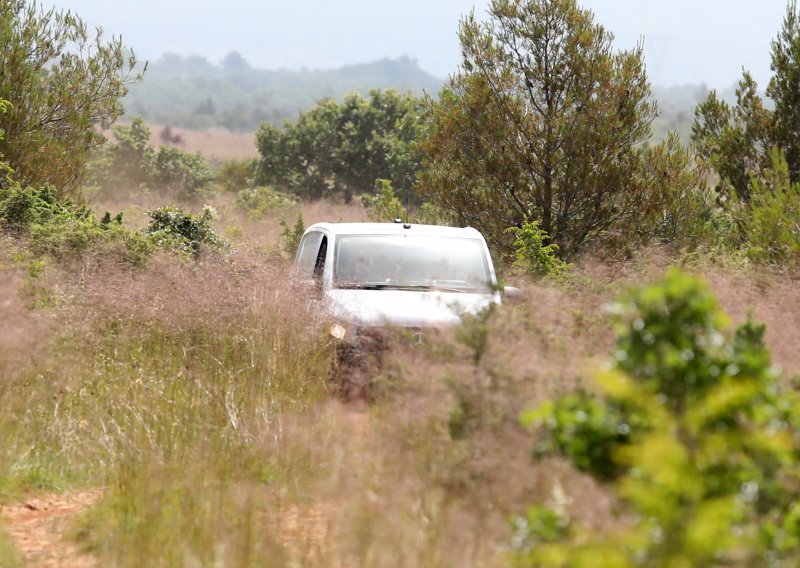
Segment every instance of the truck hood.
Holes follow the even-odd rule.
[[[461,293],[430,291],[330,289],[326,294],[333,316],[349,323],[365,327],[380,326],[421,327],[443,327],[460,323],[460,316],[465,313],[475,313],[493,303],[500,303],[499,294]]]

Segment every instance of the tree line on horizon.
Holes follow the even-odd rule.
[[[237,52],[232,51],[216,65],[203,56],[166,53],[156,60],[148,62],[147,71],[141,82],[131,85],[129,92],[123,100],[126,119],[139,116],[151,123],[191,129],[222,127],[233,131],[252,132],[263,123],[279,126],[286,120],[292,120],[324,99],[343,100],[346,96],[358,93],[365,97],[371,89],[393,89],[403,93],[437,95],[445,83],[445,79],[433,76],[420,68],[414,59],[407,57],[388,59],[324,70],[272,70],[255,68]],[[653,94],[661,109],[652,126],[654,140],[661,141],[672,131],[676,131],[683,142],[689,142],[694,108],[710,91],[704,84],[673,86],[654,86]],[[735,100],[735,84],[722,92],[722,99],[731,102]]]

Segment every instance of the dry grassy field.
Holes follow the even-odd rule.
[[[486,344],[473,344],[450,330],[419,346],[398,335],[387,337],[389,347],[374,370],[369,399],[343,404],[329,380],[331,345],[317,308],[297,297],[287,286],[289,260],[280,249],[280,217],[292,221],[300,211],[307,224],[320,220],[365,220],[362,206],[322,202],[303,204],[255,221],[237,210],[230,196],[220,195],[214,203],[220,214],[215,228],[233,242],[229,251],[183,262],[164,254],[140,269],[117,262],[112,256],[90,254],[35,270],[10,236],[0,242],[1,281],[0,390],[0,497],[0,565],[62,566],[305,566],[508,566],[514,518],[535,502],[548,505],[600,534],[626,522],[611,491],[561,458],[531,459],[534,435],[519,424],[519,413],[580,385],[591,386],[593,376],[609,357],[614,338],[606,306],[626,287],[656,281],[675,262],[706,278],[736,323],[750,313],[768,325],[767,342],[786,379],[800,373],[800,297],[796,275],[751,269],[742,265],[685,256],[660,248],[645,249],[630,261],[584,260],[566,281],[513,281],[524,288],[528,299],[520,305],[505,305],[487,321]],[[158,202],[158,194],[136,199],[110,199],[93,204],[97,210],[140,212]]]
[[[664,247],[643,248],[628,260],[583,258],[566,278],[526,280],[502,268],[500,274],[526,291],[525,302],[504,305],[485,322],[439,332],[420,345],[388,331],[365,398],[343,402],[331,377],[332,342],[322,313],[288,286],[291,253],[281,243],[284,222],[365,221],[368,213],[359,203],[301,202],[256,218],[237,205],[235,194],[220,192],[201,202],[176,203],[195,214],[207,203],[216,210],[215,229],[231,246],[190,260],[163,252],[137,268],[104,249],[58,260],[35,258],[10,234],[0,239],[0,323],[0,566],[505,566],[511,564],[516,519],[536,503],[601,536],[629,523],[613,490],[558,457],[532,458],[536,434],[520,425],[520,413],[580,387],[593,389],[593,377],[610,360],[615,338],[608,308],[625,289],[658,281],[672,264],[706,279],[735,324],[751,316],[767,324],[766,341],[786,383],[800,375],[800,295],[797,273],[773,271],[722,255],[689,255]],[[176,198],[136,189],[94,196],[89,203],[97,213],[122,211],[125,224],[142,228],[148,211]],[[193,138],[179,130],[193,148],[209,156],[229,145],[229,134]]]

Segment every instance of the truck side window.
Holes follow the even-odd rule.
[[[313,232],[306,235],[303,239],[299,248],[295,262],[295,266],[296,276],[301,279],[310,280],[316,276],[315,272],[320,252],[320,246],[323,241],[327,242],[327,240],[321,232]]]
[[[313,275],[314,280],[317,281],[321,280],[323,276],[327,251],[327,237],[323,236],[322,241],[320,245],[314,268]]]

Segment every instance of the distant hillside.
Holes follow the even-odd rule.
[[[254,69],[236,52],[230,54],[217,66],[203,57],[166,54],[149,65],[143,81],[132,87],[124,102],[127,116],[141,116],[151,122],[195,129],[222,127],[235,131],[254,131],[261,122],[280,123],[324,98],[337,98],[351,92],[365,92],[374,88],[437,94],[444,81],[425,73],[412,58],[384,59],[370,63],[347,66],[333,70],[303,70],[299,71]]]
[[[402,91],[437,94],[445,82],[422,70],[414,59],[407,57],[388,59],[331,70],[268,70],[252,68],[238,53],[233,52],[216,65],[203,57],[166,54],[149,65],[143,81],[133,86],[125,101],[126,115],[141,116],[151,123],[198,130],[221,127],[237,132],[252,132],[263,122],[278,124],[309,108],[322,98],[338,98],[352,92],[366,93],[371,88],[392,88]],[[684,142],[688,142],[696,105],[703,101],[709,92],[705,84],[654,88],[654,97],[659,103],[661,114],[653,123],[653,142],[663,140],[669,131],[676,130]],[[733,87],[718,94],[726,101],[735,102],[735,95]]]

